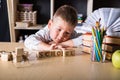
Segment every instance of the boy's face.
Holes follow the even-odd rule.
[[[69,25],[68,23],[61,18],[60,17],[56,17],[53,21],[51,20],[49,21],[48,26],[50,30],[50,36],[54,42],[58,43],[66,41],[70,38],[71,35],[74,30],[74,27]]]

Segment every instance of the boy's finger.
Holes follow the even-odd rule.
[[[51,50],[56,48],[56,44],[51,44],[50,49]]]

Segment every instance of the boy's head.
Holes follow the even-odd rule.
[[[54,15],[53,20],[57,17],[60,17],[70,25],[74,27],[76,26],[77,22],[77,13],[75,9],[76,8],[71,7],[73,6],[66,5],[64,5],[59,8],[57,10]]]
[[[75,9],[71,6],[65,5],[61,6],[60,8],[58,8],[53,17],[53,19],[48,22],[48,26],[50,30],[50,36],[54,42],[58,43],[66,41],[70,38],[71,35],[74,30],[75,27],[77,23],[77,13]]]

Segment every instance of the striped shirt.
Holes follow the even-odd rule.
[[[40,42],[43,42],[48,43],[52,41],[51,37],[50,36],[50,32],[48,26],[46,26],[42,29],[41,29],[37,32],[36,33],[31,35],[26,39],[25,40],[24,44],[26,48],[30,49],[31,50],[39,50],[38,48],[38,44],[39,46]],[[74,31],[71,36],[70,39],[73,40],[74,46],[78,46],[82,44],[82,38],[81,33],[76,33],[78,32]]]

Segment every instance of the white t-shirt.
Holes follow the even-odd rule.
[[[52,41],[52,39],[50,37],[50,32],[48,26],[44,27],[44,28],[39,30],[39,31],[34,34],[30,35],[27,39],[26,38],[24,44],[26,48],[30,49],[31,50],[40,50],[38,49],[38,45],[39,45],[41,41],[47,43]],[[78,32],[74,31],[71,36],[70,39],[72,39],[74,44],[74,46],[78,46],[82,44],[82,38],[81,33],[76,33]]]

